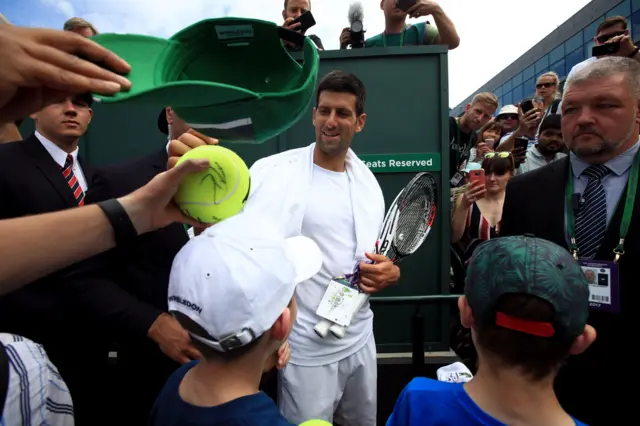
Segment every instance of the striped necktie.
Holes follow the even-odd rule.
[[[63,168],[63,175],[72,191],[78,206],[84,206],[84,201],[85,195],[79,182],[72,170],[73,166],[73,156],[70,154],[68,154],[65,164]]]
[[[575,228],[575,233],[576,243],[579,250],[578,254],[580,258],[591,259],[595,256],[599,248],[607,226],[607,209],[606,196],[602,181],[603,177],[612,172],[609,168],[603,165],[593,165],[584,170],[583,174],[588,178],[588,183],[581,197],[581,205],[578,213],[576,217]]]

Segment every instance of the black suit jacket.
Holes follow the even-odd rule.
[[[625,362],[623,353],[628,350],[627,342],[632,343],[637,335],[635,305],[640,295],[640,289],[634,264],[640,260],[640,197],[636,196],[632,219],[624,247],[626,252],[619,261],[621,310],[620,314],[612,314],[591,310],[589,321],[598,334],[595,342],[584,354],[570,357],[567,366],[561,370],[557,383],[560,402],[564,404],[569,398],[577,402],[566,402],[574,411],[565,407],[569,413],[590,424],[604,424],[612,420],[611,413],[601,402],[589,403],[590,399],[597,394],[598,399],[609,396],[615,399],[612,403],[617,409],[623,405],[631,411],[634,404],[624,405],[619,397],[628,379],[624,372],[615,372],[620,361]],[[541,168],[513,178],[508,184],[502,217],[500,236],[531,234],[551,241],[568,249],[567,235],[565,231],[565,187],[569,171],[569,156]],[[613,251],[619,240],[620,225],[626,191],[626,186],[616,209],[595,259],[612,261],[614,257]],[[578,412],[587,412],[592,409],[591,414],[581,417]],[[596,416],[608,414],[608,418]]]
[[[168,281],[173,259],[177,253],[188,241],[187,234],[182,224],[172,224],[162,229],[142,235],[129,245],[114,249],[110,254],[108,270],[112,271],[114,279],[125,289],[143,301],[162,311],[167,311],[167,299]],[[158,174],[166,170],[168,156],[164,147],[153,154],[127,162],[108,166],[100,169],[92,183],[92,195],[88,201],[120,197],[130,193],[145,185]]]

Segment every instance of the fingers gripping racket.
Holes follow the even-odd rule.
[[[376,243],[376,248],[375,252],[386,256],[396,264],[406,257],[416,252],[426,239],[430,232],[434,222],[437,208],[437,182],[431,174],[424,172],[416,175],[409,183],[396,197],[386,214],[380,234]],[[313,328],[320,337],[326,337],[328,330],[338,338],[344,337],[346,330],[346,326],[323,319]],[[352,287],[359,289],[360,276],[359,271],[359,264],[357,264],[353,273],[344,277]],[[363,297],[362,302],[353,314],[357,312],[367,299]]]

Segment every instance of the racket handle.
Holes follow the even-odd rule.
[[[327,335],[332,324],[331,322],[325,319],[323,319],[317,323],[314,327],[314,330],[317,335],[322,338],[326,338]]]
[[[334,336],[339,339],[341,339],[345,336],[346,332],[346,327],[340,325],[336,323],[334,323],[329,329]]]

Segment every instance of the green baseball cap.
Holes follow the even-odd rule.
[[[236,18],[206,19],[189,26],[168,39],[132,34],[101,34],[91,37],[94,41],[128,61],[132,69],[127,76],[132,83],[131,90],[110,96],[95,95],[96,99],[104,103],[142,103],[160,107],[171,106],[178,115],[194,129],[213,137],[230,142],[246,142],[261,143],[285,131],[302,117],[313,98],[318,72],[319,54],[313,41],[299,33],[279,27],[274,23],[260,20]],[[303,64],[298,63],[287,51],[282,40],[303,46]]]
[[[465,295],[475,317],[483,321],[522,332],[543,337],[576,337],[584,331],[589,311],[589,283],[578,263],[566,249],[546,240],[529,236],[511,236],[493,239],[481,244],[476,248],[468,266]],[[550,303],[555,311],[553,323],[545,323],[520,319],[497,311],[498,302],[501,296],[510,293],[529,294],[540,298]]]

